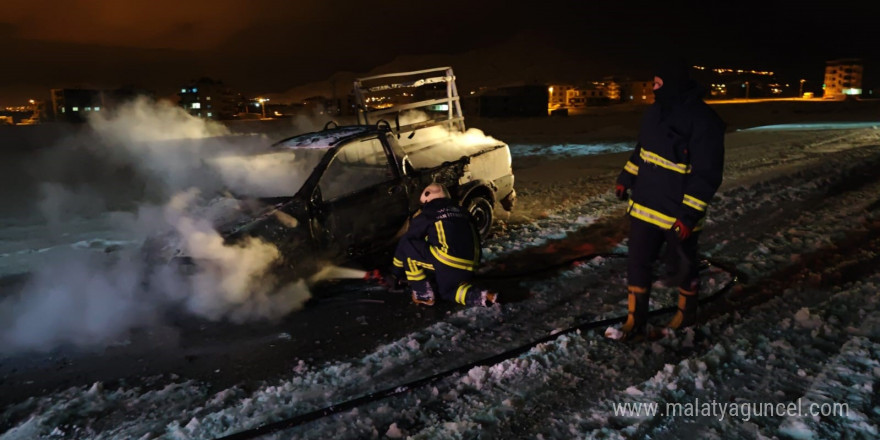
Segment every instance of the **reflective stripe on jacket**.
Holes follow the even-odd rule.
[[[676,219],[693,229],[700,229],[710,202],[721,183],[724,163],[724,135],[725,125],[718,115],[701,99],[701,89],[693,88],[685,93],[681,102],[670,108],[662,109],[659,103],[651,105],[642,118],[637,145],[616,181],[631,189],[631,196],[628,212],[633,217],[665,229],[671,228]]]
[[[422,209],[421,213],[413,218],[405,236],[420,238],[425,238],[429,245],[429,250],[437,262],[453,268],[470,271],[474,271],[479,263],[481,249],[479,239],[469,214],[448,198],[430,200]]]

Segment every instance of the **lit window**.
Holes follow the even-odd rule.
[[[72,111],[77,112],[79,111],[79,108],[77,107],[72,107]]]
[[[186,93],[187,91],[187,89],[183,88],[182,90],[181,88],[181,93]]]
[[[61,110],[62,113],[66,113],[66,108],[62,107]]]
[[[212,112],[208,112],[207,115],[209,118],[212,117]]]
[[[85,106],[84,111],[90,111],[93,109],[90,107],[86,107]]]
[[[193,88],[191,89],[192,93],[196,93],[197,92],[197,88]]]
[[[211,99],[211,97],[209,96],[205,98],[207,99],[206,100],[210,101]]]
[[[195,102],[191,104],[191,108],[194,109],[200,109],[201,107],[200,103],[199,102]]]
[[[102,107],[94,107],[94,111],[98,112],[99,110],[100,112],[100,108]]]

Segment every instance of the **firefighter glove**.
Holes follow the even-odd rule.
[[[622,184],[617,184],[615,188],[615,195],[618,199],[622,201],[626,201],[628,198],[628,188]]]
[[[692,231],[689,227],[684,224],[679,220],[676,220],[672,227],[673,232],[675,232],[676,236],[681,240],[686,240],[690,236]]]

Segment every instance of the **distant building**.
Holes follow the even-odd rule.
[[[824,92],[823,97],[827,99],[842,99],[848,96],[858,96],[862,94],[863,63],[861,59],[839,59],[826,62],[826,67],[823,88]]]
[[[202,118],[219,120],[226,119],[234,119],[239,112],[243,100],[241,95],[220,81],[204,77],[198,80],[192,81],[181,88],[178,94],[180,98],[179,103],[189,114]],[[262,110],[257,108],[258,113]]]
[[[568,92],[577,88],[573,85],[567,84],[550,84],[547,89],[549,95],[547,107],[552,110],[558,108],[567,107],[568,105],[569,94]]]
[[[619,87],[619,91],[622,102],[629,102],[639,104],[651,104],[654,102],[653,85],[653,80],[651,81],[621,81]]]
[[[47,120],[47,109],[45,103],[40,100],[30,99],[28,105],[12,106],[0,109],[0,125],[28,125],[37,124]]]
[[[462,106],[464,114],[477,115],[483,117],[543,117],[548,115],[549,87],[542,85],[522,85],[480,90],[479,94],[468,95],[462,99]]]
[[[548,109],[551,110],[562,108],[577,108],[589,106],[606,105],[613,101],[619,100],[620,90],[619,85],[615,82],[590,82],[575,86],[567,84],[552,84],[548,86],[549,99],[548,102]]]
[[[85,122],[89,114],[115,108],[124,103],[133,100],[140,95],[155,99],[155,93],[149,90],[139,88],[132,86],[125,86],[121,88],[106,90],[75,88],[59,88],[50,90],[51,100],[51,108],[47,109],[47,113],[56,121],[69,122]]]
[[[105,109],[104,91],[99,90],[70,88],[72,89],[51,89],[52,114],[55,121],[74,122],[85,122],[88,114],[92,112],[98,112]]]
[[[581,107],[603,105],[610,103],[610,99],[607,95],[607,89],[602,85],[598,83],[589,86],[572,89],[566,91],[566,107],[576,108]]]
[[[606,96],[610,101],[616,103],[622,100],[620,83],[616,80],[611,78],[607,78],[602,84],[603,84]]]

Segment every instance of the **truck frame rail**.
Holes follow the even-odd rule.
[[[355,79],[353,89],[356,101],[358,124],[370,125],[378,123],[385,115],[393,115],[396,124],[391,130],[398,135],[421,128],[436,126],[443,126],[449,130],[464,132],[465,128],[460,99],[455,82],[455,77],[451,67],[441,67],[416,71],[393,73]],[[426,114],[428,119],[400,126],[400,114],[408,111],[418,111]]]

